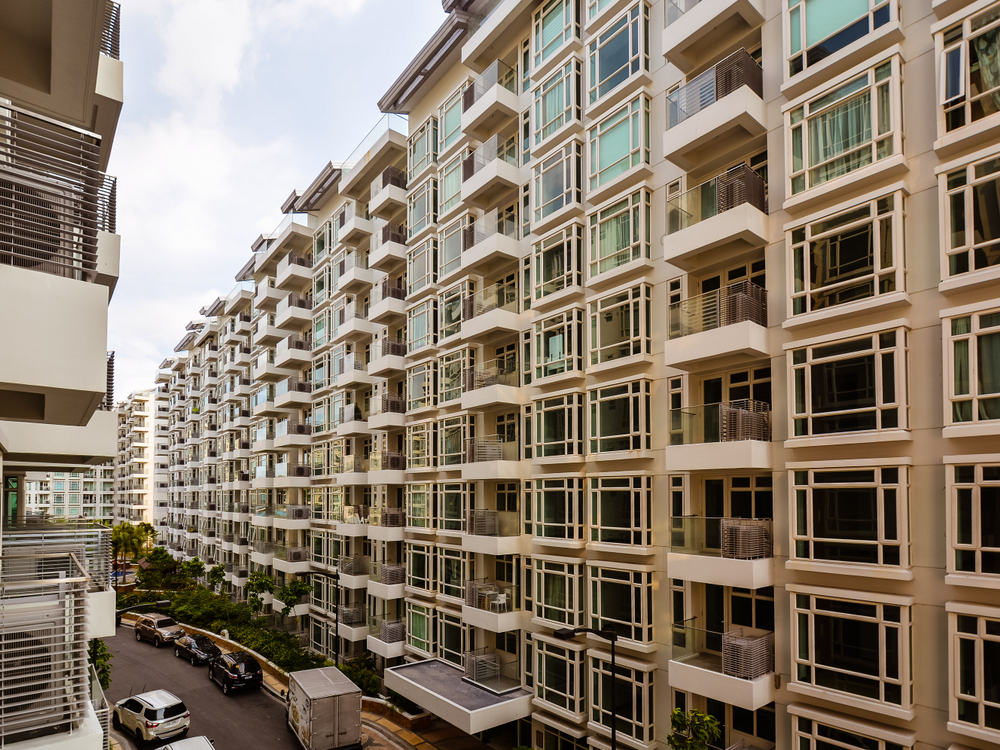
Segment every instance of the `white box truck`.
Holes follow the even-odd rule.
[[[306,750],[360,750],[362,744],[361,727],[361,690],[338,669],[333,666],[290,673],[286,709],[286,718],[289,730],[294,733]]]

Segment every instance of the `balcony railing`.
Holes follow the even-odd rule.
[[[672,624],[671,660],[745,680],[757,679],[774,671],[774,633],[747,634],[743,628],[737,628],[723,633],[697,628],[698,617]]]
[[[671,518],[671,552],[705,555],[744,560],[772,558],[773,554],[772,519],[718,517],[681,516]]]
[[[406,567],[404,564],[392,563],[388,563],[381,561],[371,561],[370,566],[369,578],[372,581],[386,585],[396,585],[405,583],[406,573]]]
[[[351,169],[368,162],[371,157],[370,151],[384,134],[390,131],[395,131],[405,138],[408,133],[407,117],[391,113],[385,115],[375,124],[362,141],[345,161]]]
[[[466,368],[463,373],[463,391],[468,392],[498,385],[518,387],[519,383],[519,373],[516,358],[512,357],[504,357]]]
[[[405,641],[406,634],[404,621],[397,619],[390,619],[380,616],[373,616],[368,619],[369,634],[372,636],[385,643],[395,643]]]
[[[470,607],[499,614],[519,610],[518,587],[514,584],[505,582],[493,581],[484,578],[465,581],[465,604]]]
[[[343,507],[341,517],[342,522],[346,524],[363,525],[367,524],[370,509],[369,506],[358,506],[348,505]]]
[[[406,455],[400,452],[386,451],[376,452],[371,453],[369,465],[369,471],[379,471],[384,470],[397,471],[401,471],[405,470],[406,464]]]
[[[670,445],[683,445],[752,440],[771,441],[771,423],[770,404],[763,402],[743,399],[726,402],[670,409]]]
[[[371,238],[369,252],[373,253],[386,244],[392,243],[402,245],[406,245],[408,238],[406,227],[403,225],[387,221],[374,231]]]
[[[463,299],[463,320],[469,320],[497,309],[504,310],[517,313],[518,309],[517,286],[515,282],[501,282],[492,285],[478,292]]]
[[[518,444],[516,438],[508,439],[507,435],[489,435],[465,439],[465,463],[472,463],[492,461],[518,461]]]
[[[683,230],[744,204],[749,204],[763,213],[767,214],[767,185],[761,177],[746,165],[740,165],[724,173],[715,177],[680,195],[667,200],[667,234],[672,234]]]
[[[367,421],[368,415],[365,413],[360,404],[346,404],[343,408],[343,417],[342,422],[361,421]]]
[[[463,252],[467,251],[494,235],[499,234],[516,239],[518,235],[518,219],[515,211],[495,209],[485,215],[479,220],[463,229],[462,242]]]
[[[746,85],[759,97],[763,96],[762,70],[745,49],[740,49],[710,69],[702,73],[672,93],[667,98],[668,116],[667,129],[672,128]]]
[[[407,342],[402,339],[386,336],[382,338],[381,356],[406,356]]]
[[[470,179],[488,164],[498,159],[505,161],[514,166],[518,166],[518,148],[516,140],[496,134],[489,139],[463,161],[463,182]]]
[[[43,551],[47,553],[73,553],[90,578],[92,586],[102,588],[110,587],[112,554],[110,527],[87,522],[58,522],[35,516],[29,516],[12,523],[6,519],[3,524],[2,547],[5,555],[21,555],[34,554]]]
[[[100,46],[101,52],[115,59],[120,59],[120,43],[121,9],[119,3],[106,0]]]
[[[338,563],[338,572],[343,575],[364,575],[368,574],[369,560],[368,556],[340,556]]]
[[[467,511],[467,521],[466,530],[468,534],[493,537],[506,537],[517,536],[521,534],[519,514],[513,511],[501,511],[486,509],[475,509]]]
[[[502,652],[488,651],[485,647],[466,652],[464,660],[465,668],[465,674],[464,679],[482,686],[496,693],[500,693],[519,688],[521,684],[519,665],[519,658],[515,655]]]
[[[365,608],[361,606],[345,606],[343,605],[339,607],[337,615],[339,624],[349,625],[355,627],[359,626],[366,622],[365,612]]]
[[[275,465],[274,472],[274,477],[284,477],[307,478],[311,476],[311,466],[302,464],[287,462],[280,462]]]
[[[385,299],[392,299],[405,300],[406,294],[406,288],[403,279],[399,278],[386,277],[382,281],[382,283],[374,288],[374,293],[370,304],[374,305]]]
[[[346,473],[367,472],[369,469],[369,458],[361,456],[349,455],[336,458],[330,462],[330,467],[331,473]]]
[[[369,525],[387,528],[401,528],[406,526],[406,516],[405,509],[401,508],[376,508],[371,509],[369,516]]]
[[[407,188],[407,177],[405,171],[395,166],[390,166],[385,168],[381,174],[373,180],[370,189],[370,197],[373,201],[377,195],[386,188],[391,187],[397,187],[405,191]]]
[[[668,334],[670,339],[674,339],[748,321],[767,328],[767,290],[752,281],[744,280],[720,289],[681,301],[670,304],[668,310]]]
[[[515,70],[501,61],[496,59],[463,93],[463,112],[468,111],[484,94],[495,86],[500,86],[515,94],[517,74]]]

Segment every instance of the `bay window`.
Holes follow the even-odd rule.
[[[444,339],[460,332],[463,318],[463,300],[474,293],[474,283],[465,281],[450,288],[440,295],[440,338]]]
[[[560,562],[534,558],[535,585],[534,590],[535,617],[554,623],[558,623],[572,627],[583,626],[585,619],[585,569],[582,563]]]
[[[407,411],[412,411],[423,408],[436,406],[438,389],[437,378],[437,362],[426,362],[407,369]]]
[[[1000,157],[993,157],[949,172],[941,177],[945,184],[940,186],[946,197],[942,224],[945,228],[944,246],[947,254],[947,276],[955,276],[988,269],[1000,263]]]
[[[412,294],[429,285],[437,282],[437,271],[438,267],[437,254],[437,237],[429,237],[415,246],[408,248],[407,253],[407,270],[408,294]]]
[[[437,592],[437,582],[435,549],[433,545],[407,542],[406,547],[407,573],[407,586],[429,593]]]
[[[590,478],[590,539],[594,542],[642,547],[651,545],[652,508],[652,478],[648,476],[631,476],[603,476]]]
[[[791,253],[791,285],[792,315],[799,315],[903,290],[905,285],[905,271],[903,267],[903,195],[895,193],[791,230],[789,234]]]
[[[535,147],[569,123],[582,121],[581,108],[581,63],[575,59],[571,59],[545,80],[534,90],[534,104],[532,126]]]
[[[412,190],[408,196],[407,215],[407,224],[409,231],[409,238],[413,238],[430,226],[436,224],[438,212],[437,191],[437,182],[436,178],[430,178]]]
[[[900,58],[896,56],[864,72],[836,88],[787,111],[786,120],[789,133],[790,195],[798,194],[902,152]]]
[[[405,602],[406,608],[406,636],[408,645],[426,654],[433,656],[436,650],[436,612],[433,608],[419,605],[412,602]]]
[[[643,189],[620,199],[588,216],[589,236],[589,273],[590,279],[633,261],[650,257],[651,226],[650,203],[651,195],[648,190]]]
[[[538,539],[561,540],[584,540],[584,520],[583,480],[579,478],[548,478],[531,480],[526,483],[525,513],[526,517],[526,531]]]
[[[408,180],[411,181],[428,167],[436,162],[438,150],[438,122],[436,117],[431,117],[418,127],[408,140]]]
[[[438,328],[437,299],[428,299],[413,308],[407,310],[407,336],[408,354],[416,351],[425,346],[432,346],[437,344]]]
[[[415,528],[433,529],[436,511],[437,494],[435,485],[424,483],[406,485],[405,499],[406,519],[406,526]]]
[[[1000,740],[1000,608],[948,603],[951,664],[949,729],[988,741]]]
[[[810,716],[792,714],[792,744],[798,750],[832,750],[836,748],[863,748],[867,750],[903,750],[914,747],[910,741],[904,745],[875,735],[880,734],[878,725],[871,725],[872,733],[864,733],[854,727],[868,722],[860,722],[856,717],[835,714],[823,711],[821,719],[815,719]],[[894,727],[887,727],[895,737],[900,732]],[[797,705],[798,712],[803,710]],[[852,726],[849,731],[845,726]]]
[[[617,633],[620,638],[639,643],[653,643],[653,593],[652,572],[613,567],[608,563],[589,563],[589,578],[591,586],[590,614],[590,627],[599,630],[609,630]]]
[[[538,458],[578,455],[583,455],[583,393],[571,393],[537,401],[525,407],[525,458],[530,459],[534,456]]]
[[[949,573],[993,577],[1000,576],[1000,464],[962,464],[946,466],[947,475],[949,544],[951,551],[948,567]]]
[[[442,216],[461,203],[462,166],[469,153],[468,148],[462,148],[456,156],[447,162],[440,172],[439,212]]]
[[[475,436],[475,424],[474,417],[463,415],[442,419],[439,424],[438,432],[439,440],[439,466],[457,466],[465,462],[465,440]]]
[[[588,101],[591,105],[639,72],[649,70],[648,38],[649,8],[644,1],[624,13],[590,43],[588,49],[589,66],[588,71]]]
[[[612,680],[614,680],[614,712],[617,732],[644,744],[652,744],[655,738],[653,689],[655,665],[650,664],[639,667],[640,662],[630,659],[624,662],[620,656],[616,661],[615,672],[611,670],[610,654],[606,657],[600,652],[591,652],[590,661],[592,679],[591,710],[590,723],[609,731],[612,724]]]
[[[552,294],[573,286],[583,286],[582,269],[583,225],[574,223],[535,243],[533,250],[534,271],[533,296],[536,302]]]
[[[597,454],[623,451],[650,450],[651,443],[650,380],[633,380],[588,391],[590,414],[589,454]]]
[[[945,331],[950,333],[949,341],[950,375],[950,420],[953,424],[996,420],[1000,419],[1000,308],[949,319],[945,321]]]
[[[533,68],[537,68],[550,58],[568,41],[580,38],[579,0],[547,0],[533,13],[532,26],[532,40]]]
[[[461,599],[464,595],[464,583],[469,577],[469,569],[470,563],[469,554],[455,548],[440,546],[437,547],[439,576],[438,585],[438,593]]]
[[[437,614],[439,631],[438,640],[438,657],[457,666],[463,667],[465,652],[469,650],[468,645],[470,633],[470,628],[464,626],[460,617],[448,613],[440,609]]]
[[[475,504],[475,485],[471,483],[444,483],[439,486],[438,499],[438,529],[448,531],[461,532],[465,531],[466,521],[466,512]]]
[[[470,217],[463,217],[451,223],[439,233],[439,256],[440,268],[439,277],[443,277],[460,268],[462,263],[463,237],[464,230],[471,222]]]
[[[588,189],[592,191],[624,174],[640,164],[650,164],[649,131],[649,98],[644,95],[640,95],[615,111],[589,130],[589,178]]]
[[[586,672],[584,664],[587,651],[555,644],[544,638],[533,638],[536,663],[535,694],[538,699],[565,712],[578,716],[583,714],[586,708],[585,681]]]
[[[788,0],[788,75],[793,76],[829,57],[855,41],[898,18],[897,0]]]
[[[440,381],[440,403],[444,404],[461,398],[463,390],[463,381],[465,370],[475,365],[475,351],[468,348],[462,349],[442,356],[439,361]]]
[[[996,53],[1000,32],[1000,4],[996,4],[980,13],[970,16],[944,31],[939,71],[939,100],[942,107],[945,131],[950,132],[994,114],[1000,111],[1000,60]]]
[[[407,469],[434,468],[437,464],[437,457],[435,453],[436,443],[436,423],[425,422],[406,425],[406,445]]]
[[[525,337],[530,340],[533,334],[533,356],[526,356],[524,364],[525,378],[526,382],[538,381],[548,377],[574,372],[583,373],[583,311],[577,307],[535,322],[533,332],[526,332]]]
[[[548,216],[572,204],[582,204],[582,146],[579,141],[573,140],[543,159],[533,170],[532,190],[533,194],[534,221],[539,222]]]
[[[467,85],[462,85],[439,109],[438,116],[440,151],[444,152],[461,137],[461,119],[463,108],[463,94]]]
[[[590,364],[595,365],[636,355],[650,354],[651,350],[650,328],[651,324],[651,287],[647,284],[640,284],[589,303],[590,325]]]

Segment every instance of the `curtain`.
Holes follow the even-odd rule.
[[[866,93],[833,108],[809,121],[809,148],[810,168],[830,159],[853,150],[866,143],[871,141],[871,93]]]
[[[1000,88],[1000,57],[998,57],[998,34],[1000,34],[1000,28],[995,28],[982,34],[971,41],[971,46],[979,61],[979,74],[982,80],[982,91],[988,91]],[[980,100],[987,115],[1000,111],[1000,89]]]
[[[543,133],[543,138],[549,135],[561,126],[561,121],[557,121],[564,109],[564,92],[566,88],[566,79],[563,79],[543,95],[542,101],[543,117],[542,122],[545,126]]]
[[[977,339],[978,391],[979,395],[1000,394],[1000,332],[980,335]]]
[[[622,213],[602,223],[600,227],[600,237],[599,246],[601,259],[610,258],[630,245],[630,226],[629,222],[630,216],[628,211],[623,211]]]
[[[552,43],[561,37],[563,29],[564,2],[559,2],[542,18],[541,41],[541,45],[543,52],[543,57],[546,56],[544,51]]]
[[[628,114],[628,110],[623,110],[620,122],[605,130],[599,137],[599,157],[598,170],[601,175],[601,183],[626,170],[630,165],[626,162],[615,172],[609,175],[604,175],[605,171],[628,157],[631,144]]]

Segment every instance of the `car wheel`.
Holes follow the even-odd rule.
[[[179,648],[175,647],[174,650],[174,656],[177,658],[181,658],[181,654]]]
[[[145,745],[145,738],[140,728],[135,728],[135,734],[136,742],[137,746],[141,748]]]
[[[137,642],[140,641],[141,641],[141,635],[139,631],[137,629],[135,632],[135,637]]]
[[[224,681],[222,686],[223,690],[223,694],[228,696],[230,692],[230,688],[229,683],[225,682]]]
[[[112,712],[112,724],[115,729],[121,729],[121,722],[117,710]]]
[[[190,661],[190,662],[192,666],[196,666],[197,664],[197,660],[195,656],[191,654]]]
[[[157,637],[154,637],[154,647],[159,648],[161,647],[162,643],[162,642],[159,636],[155,636]]]

